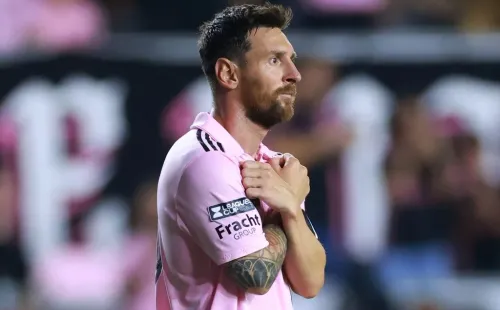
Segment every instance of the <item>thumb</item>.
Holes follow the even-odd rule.
[[[287,163],[288,165],[288,161],[292,158],[294,158],[294,156],[289,153],[286,153],[281,157],[282,161],[280,164],[281,164],[281,167],[284,167]]]
[[[268,162],[274,171],[275,170],[277,172],[281,169],[282,165],[282,160],[284,164],[284,162],[282,157],[277,157],[270,159]]]

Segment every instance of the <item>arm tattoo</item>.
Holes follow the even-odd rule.
[[[231,278],[236,281],[238,285],[246,290],[251,288],[268,289],[271,287],[280,271],[287,251],[287,239],[285,234],[279,226],[272,224],[264,226],[264,232],[269,243],[268,247],[228,263],[226,270]]]

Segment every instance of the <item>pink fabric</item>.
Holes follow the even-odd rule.
[[[15,149],[17,143],[16,126],[14,121],[10,119],[8,115],[2,111],[0,114],[0,153],[4,153],[11,152]]]
[[[158,190],[158,207],[163,265],[164,269],[157,284],[157,310],[197,309],[201,310],[216,309],[234,310],[253,309],[274,309],[287,310],[292,309],[290,289],[285,282],[281,271],[268,293],[261,296],[246,293],[235,285],[223,272],[221,265],[266,247],[268,243],[263,232],[259,209],[266,213],[270,208],[263,203],[256,207],[247,199],[241,181],[239,161],[253,159],[250,155],[244,153],[241,147],[224,128],[207,113],[200,113],[191,128],[192,130],[176,142],[167,156],[160,178]],[[277,154],[260,145],[259,156],[263,161]],[[237,207],[227,208],[228,204],[236,200],[240,203]],[[213,151],[204,151],[203,144]],[[198,128],[202,134],[197,137]],[[231,211],[241,211],[231,215]],[[219,150],[214,152],[212,145]],[[217,142],[223,146],[223,152]]]
[[[155,286],[153,280],[153,274],[156,263],[154,255],[151,254],[156,252],[156,237],[143,234],[139,234],[131,237],[126,244],[123,257],[124,269],[124,275],[127,279],[127,282],[133,281],[133,284],[136,288],[125,304],[125,310],[155,310]]]
[[[85,247],[77,246],[73,246],[58,252],[44,261],[40,262],[35,266],[34,271],[35,284],[38,287],[43,298],[55,302],[74,302],[83,301],[91,303],[93,302],[114,301],[121,293],[124,280],[122,270],[122,265],[116,263],[116,259],[117,253],[100,253],[91,251]]]
[[[437,131],[440,135],[447,136],[452,136],[457,135],[463,133],[467,131],[466,127],[463,123],[459,116],[451,115],[444,117],[437,117],[433,120]]]
[[[98,7],[90,1],[83,0],[67,1],[62,0],[55,4],[56,0],[1,0],[0,5],[0,53],[12,53],[34,45],[47,50],[62,50],[85,47],[95,42],[102,36],[104,28],[104,19],[102,13]]]
[[[31,35],[30,30],[30,26],[34,18],[36,2],[32,0],[2,0],[0,3],[0,53],[9,53],[14,52],[24,47],[29,40]]]
[[[51,50],[61,50],[84,47],[90,45],[100,38],[103,32],[103,17],[98,7],[90,1],[81,0],[69,1],[63,1],[59,4],[54,4],[47,0],[42,2],[38,10],[33,31],[35,39],[39,47]]]
[[[162,122],[162,131],[163,137],[169,141],[174,141],[179,138],[183,135],[188,131],[195,113],[190,106],[189,101],[188,94],[181,94],[169,104],[167,109],[163,111]]]
[[[121,253],[111,252],[94,252],[90,249],[79,246],[72,246],[58,252],[46,260],[35,266],[35,283],[40,290],[43,298],[53,302],[84,302],[93,303],[112,302],[118,299],[123,300],[122,296],[126,283],[132,281],[136,287],[135,294],[127,299],[122,310],[155,310],[155,286],[153,281],[154,277],[155,259],[154,255],[156,243],[156,238],[145,235],[134,235],[127,241]]]

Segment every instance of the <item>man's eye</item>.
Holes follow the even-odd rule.
[[[279,63],[279,59],[277,57],[273,57],[270,59],[270,63],[273,64],[277,64]]]

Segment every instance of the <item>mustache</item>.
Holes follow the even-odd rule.
[[[296,96],[297,92],[297,88],[295,85],[289,84],[291,85],[287,85],[276,90],[276,95],[284,94],[293,95],[291,96]]]

